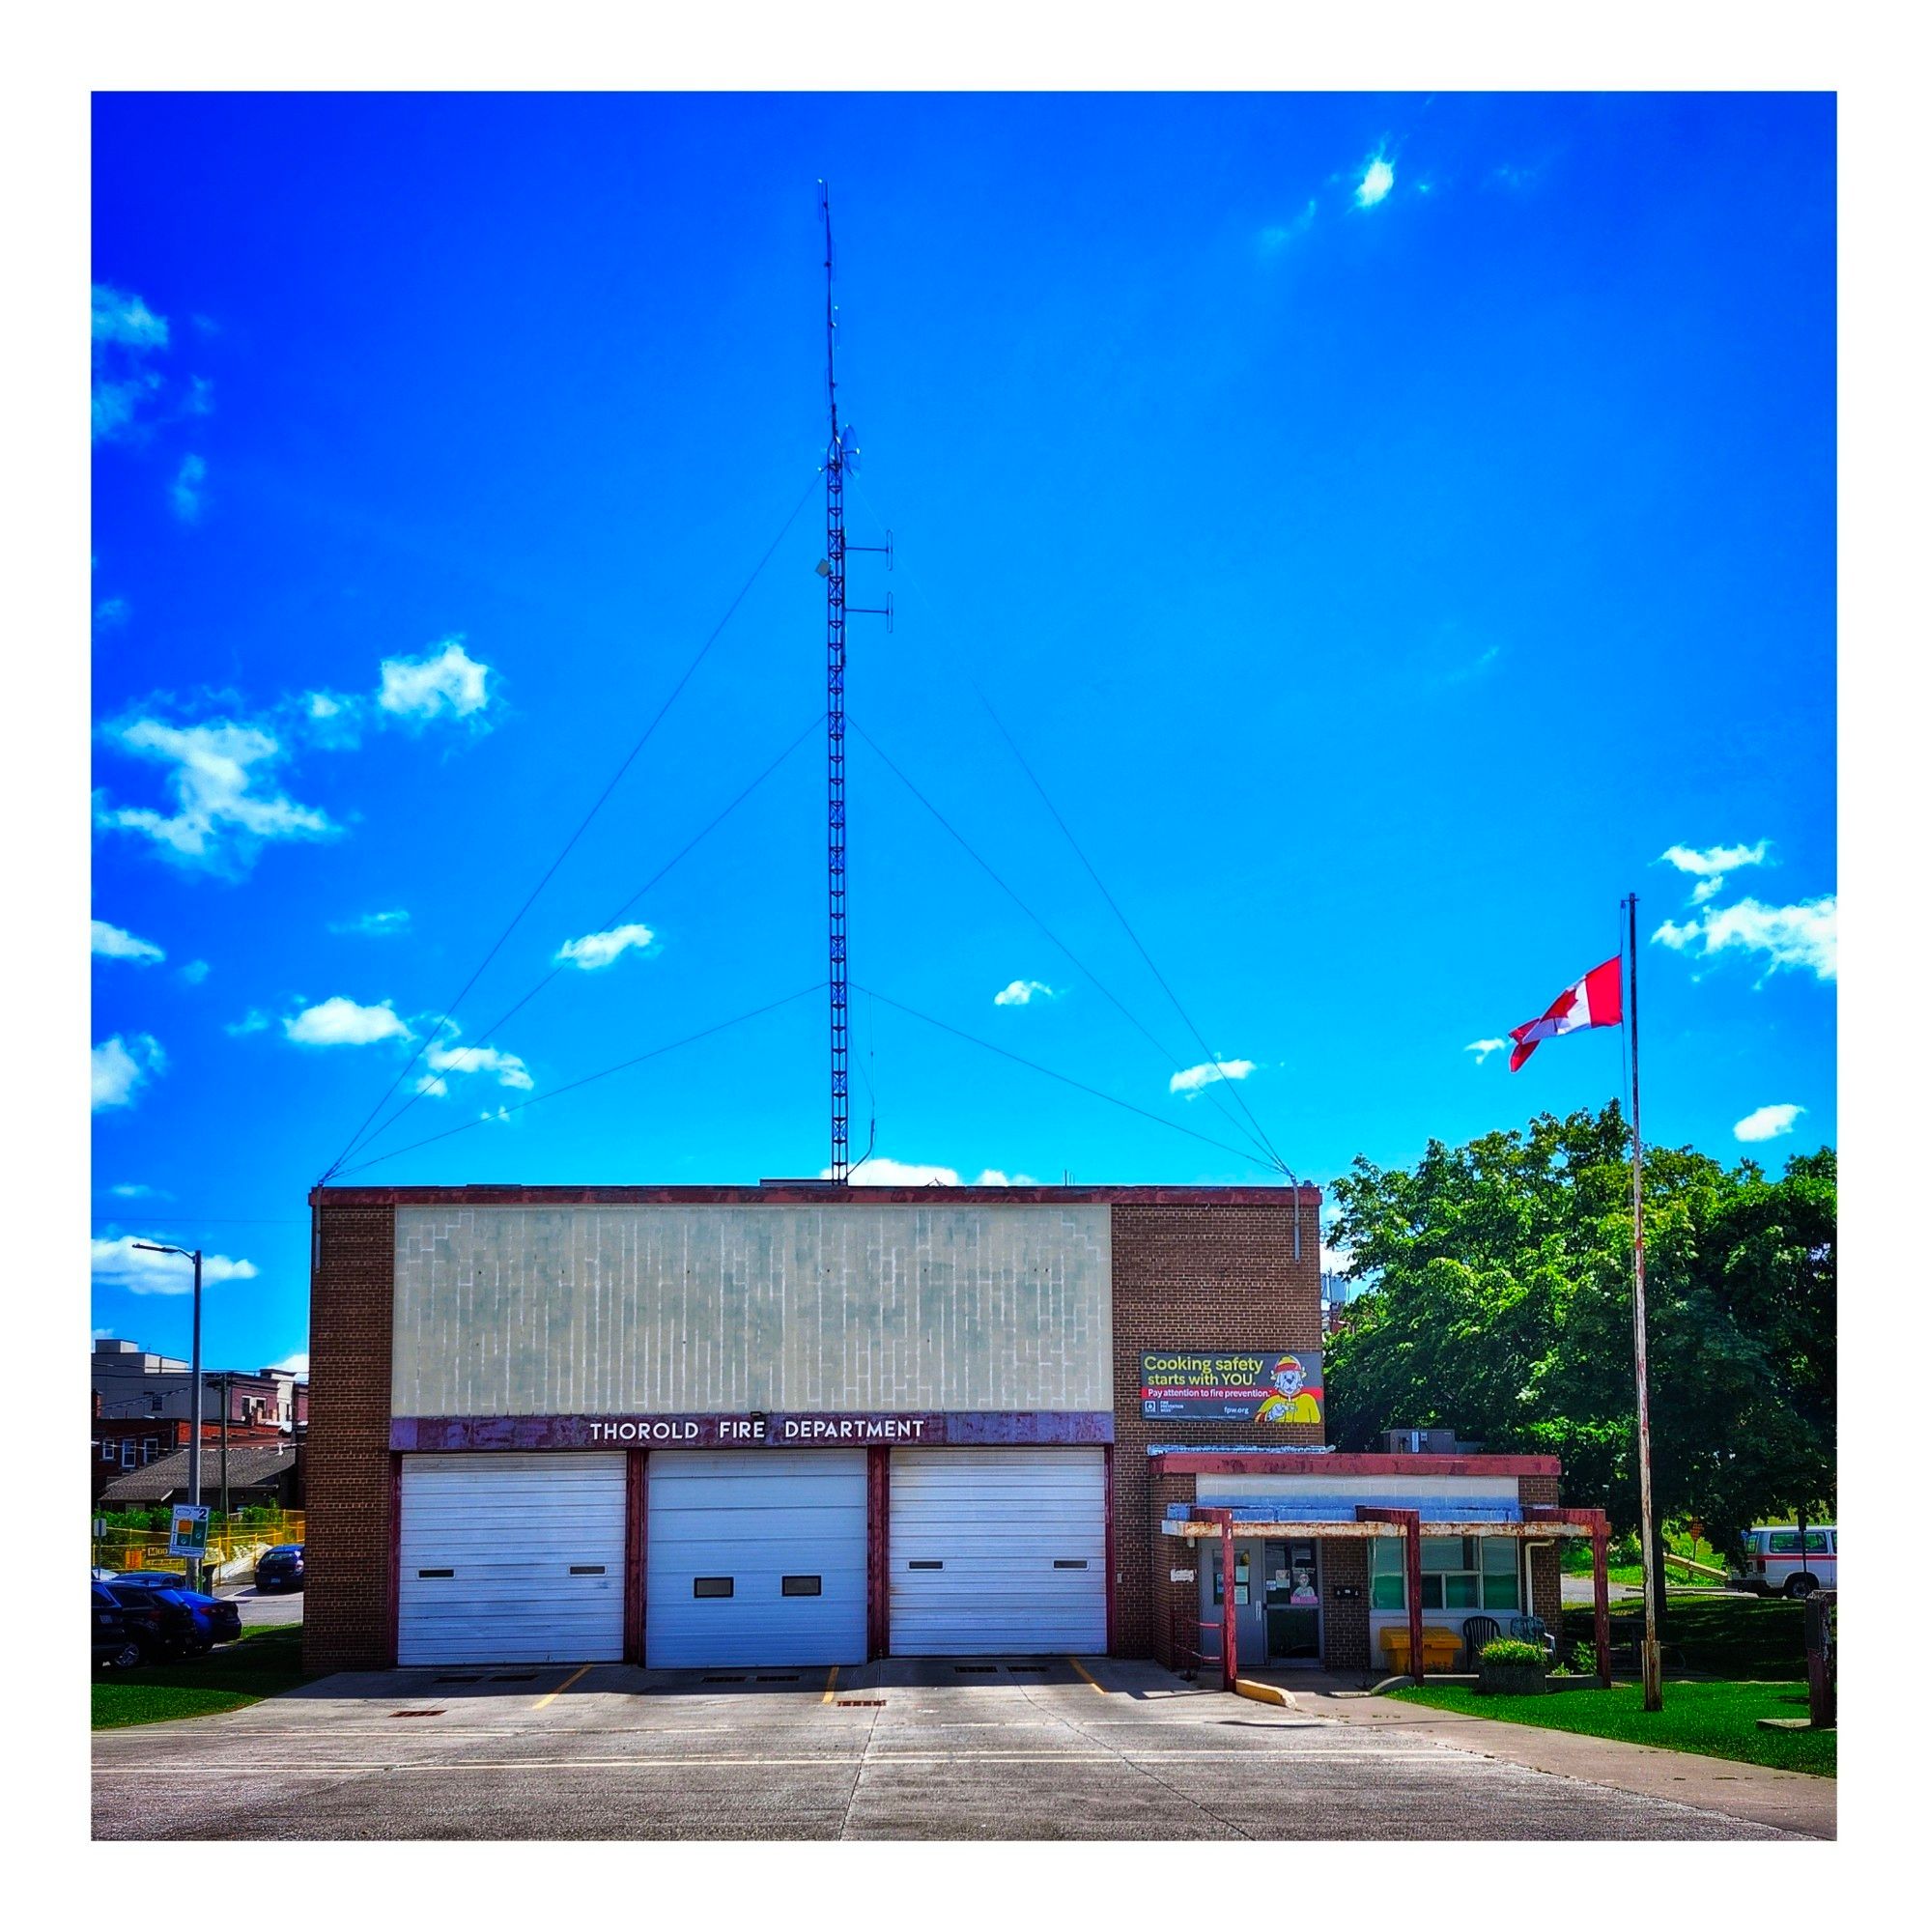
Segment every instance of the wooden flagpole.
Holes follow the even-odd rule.
[[[1641,1654],[1644,1707],[1653,1712],[1663,1706],[1657,1621],[1656,1545],[1652,1496],[1645,1286],[1644,1227],[1638,1042],[1636,895],[1627,896],[1626,951],[1629,984],[1629,1030],[1631,1089],[1633,1246],[1633,1310],[1644,1615],[1644,1633]]]

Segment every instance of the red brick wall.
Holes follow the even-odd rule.
[[[393,1206],[383,1204],[318,1208],[319,1252],[311,1280],[309,1428],[306,1444],[307,1570],[303,1615],[303,1660],[308,1670],[382,1667],[393,1662],[389,1616],[391,1503],[390,1408],[394,1239]]]
[[[1369,1586],[1370,1544],[1363,1538],[1321,1539],[1319,1546],[1321,1593],[1323,1597],[1322,1625],[1323,1663],[1333,1670],[1367,1669],[1371,1666]],[[1359,1594],[1352,1601],[1338,1601],[1339,1587],[1354,1588]]]
[[[1533,1613],[1543,1618],[1557,1637],[1561,1627],[1559,1544],[1530,1548],[1528,1554],[1528,1571]],[[1556,1505],[1560,1500],[1557,1476],[1521,1476],[1518,1480],[1518,1494],[1521,1504]]]
[[[1320,1347],[1318,1190],[1305,1188],[1299,1202],[1299,1255],[1293,1259],[1293,1198],[1283,1190],[1277,1202],[1115,1203],[1112,1219],[1114,1375],[1117,1406],[1114,1491],[1118,1655],[1147,1658],[1169,1644],[1173,1567],[1197,1567],[1168,1553],[1185,1547],[1156,1529],[1167,1500],[1189,1500],[1191,1492],[1152,1498],[1146,1452],[1150,1443],[1323,1445],[1323,1430],[1317,1425],[1148,1422],[1140,1412],[1140,1354],[1180,1349],[1316,1350]]]

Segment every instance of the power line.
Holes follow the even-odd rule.
[[[515,1114],[725,1031],[820,991],[825,982],[818,981],[794,993],[553,1089],[510,1107],[499,1107],[496,1112],[454,1126],[341,1171],[344,1176],[358,1173],[450,1136]]]
[[[599,929],[607,930],[657,885],[790,757],[823,721],[821,713],[796,738],[649,879],[602,921]],[[507,1009],[482,1029],[474,1044],[455,1050],[458,1055],[472,1055],[486,1050],[486,1043],[496,1035],[500,1027],[530,1003],[566,969],[557,963]],[[419,1084],[414,1092],[361,1142],[364,1148],[372,1146],[409,1111],[416,1101],[434,1089]],[[441,1071],[469,1071],[472,1067],[457,1068],[451,1061]]]
[[[1086,965],[924,795],[855,719],[850,725],[933,817],[1052,942],[1176,1070],[1179,1067],[1178,1058],[1163,1045],[1109,987]],[[1253,1148],[1265,1162],[1283,1168],[1283,1162],[1260,1141]]]
[[[1276,1164],[1290,1176],[1291,1170],[1280,1155],[1237,1088],[1163,975],[1050,798],[1044,787],[980,687],[972,679],[972,687],[1052,817],[1158,983],[1221,1078],[1219,1084],[1233,1085],[1233,1097]]]
[[[909,1016],[1070,1087],[1181,1134],[1248,1160],[1250,1152],[1202,1133],[1009,1051],[893,1000],[869,987],[858,986],[858,990]]]
[[[523,903],[498,935],[456,997],[447,1007],[321,1179],[325,1184],[362,1143],[370,1125],[456,1010],[573,849],[663,721],[739,608],[817,487],[814,474],[777,533],[659,709]]]
[[[1205,1042],[1202,1035],[1158,969],[1080,845],[1043,789],[1041,782],[1023,756],[979,686],[967,672],[966,677],[1009,748],[1043,801],[1047,809],[1105,899],[1166,994],[1220,1077],[1217,1082],[1207,1084],[1203,1090],[1212,1101],[1216,1110],[1235,1131],[1243,1131],[1225,1106],[1215,1091],[1216,1086],[1231,1084],[1219,1058]],[[1256,1138],[1255,1145],[1262,1145],[1272,1162],[1296,1181],[1297,1177],[1280,1155],[1237,1089],[1233,1086],[1233,1094],[1244,1114]],[[922,599],[933,602],[917,572],[907,564],[905,573]],[[853,483],[875,517],[877,512],[860,479],[853,475]],[[1177,1068],[1177,1059],[1161,1046],[1158,1051]],[[1126,1015],[1143,1034],[1146,1029],[1127,1011]],[[1125,1011],[1115,997],[1112,1002]],[[1106,991],[1096,980],[1101,991]]]

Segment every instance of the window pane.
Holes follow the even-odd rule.
[[[1438,1573],[1470,1568],[1462,1539],[1421,1537],[1421,1567],[1424,1572]]]
[[[1469,1573],[1455,1573],[1444,1576],[1445,1598],[1444,1608],[1477,1608],[1479,1600],[1478,1577]]]
[[[1401,1610],[1405,1608],[1404,1577],[1404,1538],[1375,1537],[1369,1542],[1371,1579],[1370,1601],[1372,1608]]]
[[[1442,1608],[1442,1580],[1438,1575],[1423,1575],[1421,1580],[1421,1605],[1423,1608]]]
[[[1482,1540],[1483,1602],[1485,1608],[1517,1609],[1519,1605],[1518,1569],[1519,1546],[1513,1538],[1492,1537]]]
[[[1800,1532],[1796,1530],[1774,1531],[1771,1536],[1769,1546],[1772,1553],[1782,1554],[1798,1554],[1800,1550]]]

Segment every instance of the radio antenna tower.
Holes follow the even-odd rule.
[[[846,606],[846,553],[871,551],[885,554],[887,569],[893,567],[893,540],[888,530],[882,546],[849,545],[845,541],[843,489],[846,469],[854,474],[859,451],[839,414],[835,361],[836,316],[829,188],[820,179],[820,205],[825,233],[826,358],[829,440],[826,462],[826,555],[817,567],[827,583],[828,874],[831,1074],[831,1180],[846,1184],[850,1171],[848,1118],[848,959],[846,877],[845,715],[846,616],[856,614],[883,615],[888,631],[893,628],[893,599],[873,610]]]

